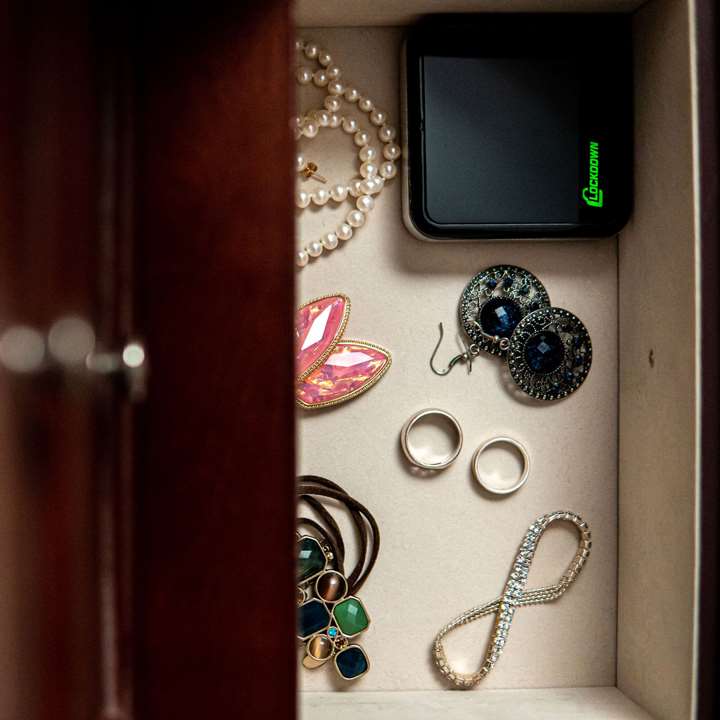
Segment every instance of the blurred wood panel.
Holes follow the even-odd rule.
[[[68,720],[97,718],[100,703],[94,467],[95,458],[94,433],[95,402],[81,389],[71,390],[55,375],[16,379],[4,372],[0,375],[2,483],[4,496],[12,500],[4,508],[3,529],[13,533],[8,546],[3,543],[9,577],[3,577],[3,609],[13,633],[2,639],[3,667],[1,715],[8,718]],[[96,320],[97,164],[97,110],[91,27],[87,7],[73,3],[4,3],[0,12],[0,226],[0,327],[23,322],[45,331],[60,315],[75,313]]]
[[[292,390],[293,240],[289,70],[292,35],[287,2],[272,0],[261,3],[203,4],[195,2],[167,13],[150,8],[143,14],[138,71],[138,187],[139,307],[152,365],[149,396],[138,432],[136,571],[137,718],[143,720],[218,717],[283,720],[294,717],[296,668],[294,634],[294,410]]]

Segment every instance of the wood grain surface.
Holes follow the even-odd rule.
[[[289,69],[291,29],[287,3],[274,0],[262,3],[235,3],[209,9],[199,2],[167,12],[151,9],[143,15],[138,71],[138,228],[139,315],[152,363],[148,401],[137,433],[136,500],[136,706],[138,720],[220,717],[282,720],[293,717],[295,705],[294,588],[294,409],[292,391],[292,322],[294,303],[293,239]]]

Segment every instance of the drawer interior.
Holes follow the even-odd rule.
[[[402,224],[400,175],[383,189],[366,223],[349,242],[298,272],[297,304],[328,293],[345,292],[353,303],[346,336],[376,343],[392,351],[393,366],[375,388],[345,406],[299,414],[298,473],[324,474],[373,510],[382,532],[379,562],[361,594],[374,622],[362,639],[373,669],[350,689],[326,670],[300,671],[304,717],[429,717],[558,718],[689,718],[691,713],[693,680],[696,482],[696,317],[692,17],[685,0],[651,0],[643,5],[635,2],[554,2],[551,9],[617,11],[633,13],[635,104],[635,208],[629,224],[615,237],[564,241],[481,242],[441,245],[419,241]],[[431,374],[428,362],[442,321],[447,331],[440,358],[458,353],[456,307],[462,288],[477,271],[494,264],[518,264],[539,276],[555,304],[581,317],[593,341],[593,367],[583,387],[567,399],[544,405],[515,393],[502,362],[479,356],[469,377],[460,367],[445,378]],[[526,527],[540,514],[559,509],[579,512],[593,531],[593,552],[579,581],[556,603],[519,610],[504,655],[479,689],[450,694],[431,661],[430,645],[437,630],[461,611],[499,596]],[[298,36],[327,48],[347,79],[400,124],[400,61],[404,27],[436,6],[426,1],[339,3],[301,0],[297,7]],[[462,423],[466,445],[454,466],[430,478],[410,471],[399,446],[399,429],[410,415],[426,406],[450,410]],[[526,486],[513,496],[493,498],[477,490],[470,469],[471,453],[484,441],[499,434],[515,437],[529,449],[532,473]],[[339,183],[355,175],[356,155],[350,138],[341,131],[322,131],[317,138],[300,140],[300,151]],[[529,588],[556,582],[575,550],[575,533],[558,526],[544,535],[530,574]],[[463,628],[447,647],[459,669],[475,670],[483,658],[492,620],[488,618]],[[327,207],[298,214],[297,244],[335,229],[344,211]],[[470,2],[444,3],[443,11],[484,12],[508,9],[508,3]],[[315,87],[298,90],[298,111],[319,107],[324,94]],[[547,2],[511,2],[512,11],[547,10]]]

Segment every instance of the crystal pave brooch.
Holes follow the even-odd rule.
[[[580,573],[589,555],[591,547],[591,534],[588,526],[578,514],[566,511],[555,511],[539,517],[529,528],[520,547],[502,596],[492,601],[464,612],[441,629],[433,642],[432,653],[435,664],[441,674],[451,683],[462,690],[472,688],[484,679],[494,667],[505,647],[514,614],[519,607],[555,601],[565,593]],[[573,523],[578,532],[579,542],[575,556],[557,584],[532,590],[525,589],[532,560],[541,536],[550,525],[562,521]],[[484,661],[478,671],[471,673],[458,672],[451,667],[443,645],[443,638],[453,630],[489,614],[496,614],[495,624],[486,652]]]
[[[324,546],[312,535],[300,535],[297,541],[297,618],[297,638],[305,643],[304,666],[309,669],[320,667],[331,659],[339,676],[345,680],[355,680],[367,673],[370,666],[368,658],[362,647],[354,640],[370,626],[370,619],[362,602],[356,597],[348,594],[348,580],[343,574],[332,568],[333,556],[330,546]]]

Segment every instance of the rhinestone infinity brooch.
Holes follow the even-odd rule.
[[[441,674],[456,687],[463,689],[472,688],[487,676],[498,660],[506,644],[509,630],[515,612],[518,607],[554,601],[564,594],[579,574],[590,553],[591,545],[591,534],[588,526],[578,514],[566,511],[555,511],[542,516],[531,525],[524,538],[501,597],[485,604],[468,610],[443,627],[437,635],[432,646],[433,659]],[[533,590],[525,590],[530,566],[540,538],[551,524],[565,520],[575,525],[579,535],[579,544],[575,557],[557,584]],[[453,630],[489,614],[495,613],[496,617],[494,628],[486,652],[484,661],[479,670],[473,673],[461,673],[451,668],[443,646],[443,638]]]

